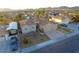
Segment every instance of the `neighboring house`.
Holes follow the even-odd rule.
[[[1,53],[9,51],[8,50],[8,43],[7,45],[8,42],[7,41],[8,39],[9,41],[7,32],[4,25],[3,27],[2,25],[2,29],[0,26],[0,52],[3,52]]]
[[[19,23],[23,34],[24,33],[29,33],[35,31],[36,31],[36,24],[32,21],[34,20],[28,19],[30,20],[20,20]]]
[[[56,30],[57,28],[57,24],[49,23],[43,26],[44,32],[53,31],[51,30]]]
[[[59,17],[56,16],[54,17],[49,18],[50,23],[51,22],[60,23],[62,22],[62,18],[58,16]]]
[[[9,24],[9,25],[7,29],[6,30],[8,31],[9,35],[12,35],[17,34],[18,27],[17,22],[12,22],[10,23]]]
[[[21,16],[24,18],[22,19],[29,20],[30,18],[30,16],[25,14],[26,15]]]
[[[58,15],[57,16],[51,15],[52,16],[49,15],[50,18],[49,19],[50,22],[54,22],[60,24],[68,24],[71,20],[70,21],[69,17]]]
[[[6,40],[6,36],[4,35],[7,35],[6,29],[4,28],[0,28],[0,41]]]
[[[59,12],[50,12],[49,11],[48,16],[52,17],[53,16],[59,16]]]
[[[71,22],[70,18],[66,17],[65,17],[63,18],[62,19],[61,25],[62,24],[69,24],[69,22]]]

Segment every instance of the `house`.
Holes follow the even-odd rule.
[[[3,26],[1,27],[0,28],[0,41],[6,40],[7,31],[6,30],[4,26]]]
[[[48,16],[52,17],[53,16],[59,16],[59,12],[50,12],[49,11]]]
[[[19,24],[21,28],[22,33],[28,33],[36,31],[36,25],[33,21],[33,19],[28,19],[30,20],[21,20],[20,19]]]
[[[65,16],[51,16],[49,19],[50,22],[52,22],[60,24],[67,24],[71,21],[69,17]]]
[[[49,15],[49,21],[52,22],[60,24],[67,24],[71,21],[69,17],[66,15],[60,13],[56,11],[52,12],[49,12],[48,17]]]
[[[9,35],[13,35],[17,34],[18,27],[17,22],[11,22],[10,24],[9,22],[8,28],[6,30],[8,31]]]
[[[26,20],[30,19],[30,16],[25,14],[26,15],[21,16],[24,17],[22,18]]]
[[[61,24],[69,24],[71,22],[70,18],[65,16],[66,17],[62,17],[62,21]]]
[[[51,23],[49,23],[43,26],[44,32],[53,31],[51,30],[56,30],[57,28],[57,24]]]

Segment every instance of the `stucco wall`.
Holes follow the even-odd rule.
[[[28,33],[32,31],[36,31],[36,25],[24,25],[26,26],[22,26],[22,33]]]
[[[44,26],[43,26],[45,33],[47,31],[56,30],[57,26],[57,24],[49,23]]]

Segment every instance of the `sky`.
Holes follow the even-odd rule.
[[[0,0],[0,8],[4,8],[17,9],[21,9],[34,8],[47,7],[53,7],[66,6],[72,7],[75,6],[79,6],[79,0]]]

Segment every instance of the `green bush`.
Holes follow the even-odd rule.
[[[24,44],[28,44],[29,43],[28,39],[24,37],[23,39],[22,39]]]

